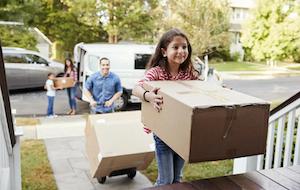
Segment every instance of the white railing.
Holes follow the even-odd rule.
[[[263,155],[248,157],[234,159],[234,164],[233,173],[235,174],[247,172],[253,170],[271,169],[272,168],[284,167],[294,165],[300,165],[300,101],[300,97],[287,105],[270,116],[269,121],[269,125],[267,138],[267,142],[266,153]]]

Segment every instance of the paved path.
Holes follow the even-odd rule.
[[[85,148],[85,143],[84,130],[86,122],[85,116],[81,115],[74,116],[61,116],[56,118],[50,119],[43,117],[38,118],[41,123],[36,126],[24,126],[24,138],[39,139],[44,139],[49,159],[55,178],[59,190],[137,190],[152,186],[152,184],[145,176],[138,172],[135,178],[131,180],[124,175],[122,176],[107,178],[105,184],[99,184],[96,179],[92,178],[89,171],[89,163],[87,159]]]
[[[96,179],[93,179],[90,174],[89,168],[89,164],[86,156],[84,142],[84,137],[66,137],[64,138],[57,138],[45,139],[46,148],[47,148],[48,155],[59,190],[125,190],[137,190],[148,187],[152,186],[151,182],[143,175],[138,172],[135,178],[131,181],[126,175],[115,177],[107,178],[105,184],[99,184]]]

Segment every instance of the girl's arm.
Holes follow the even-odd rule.
[[[162,110],[163,97],[162,96],[157,94],[159,88],[154,88],[150,91],[145,90],[141,85],[136,85],[133,89],[132,93],[134,93],[132,94],[147,102],[150,102],[154,108],[155,109],[159,112]]]
[[[60,90],[64,88],[60,87],[54,87],[53,83],[51,86],[50,84],[50,88],[54,90],[56,90],[60,89]]]

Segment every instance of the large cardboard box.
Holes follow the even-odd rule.
[[[162,111],[157,112],[150,103],[142,102],[142,122],[149,128],[185,160],[190,163],[227,159],[258,154],[262,154],[265,152],[269,113],[269,103],[263,100],[250,96],[225,88],[207,82],[197,81],[149,81],[144,84],[144,88],[149,90],[155,87],[160,87],[158,93],[163,96],[163,100]]]
[[[90,164],[91,174],[94,177],[100,177],[109,176],[114,171],[131,168],[135,168],[138,170],[142,170],[146,169],[153,159],[155,154],[154,151],[153,136],[144,132],[143,129],[143,125],[140,120],[141,115],[141,111],[133,111],[131,112],[120,112],[107,114],[93,115],[88,116],[87,125],[85,131],[87,156]]]
[[[57,77],[55,78],[54,79],[54,87],[69,88],[74,86],[74,81],[72,77]]]

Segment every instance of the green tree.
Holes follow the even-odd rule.
[[[26,26],[38,27],[50,40],[56,44],[58,48],[55,54],[57,59],[61,59],[72,54],[74,45],[79,42],[87,42],[106,41],[107,35],[103,29],[98,14],[97,16],[96,0],[43,0],[27,0],[19,1],[15,0],[5,4],[6,5],[0,7],[0,19],[3,20],[24,22]]]
[[[28,29],[20,26],[6,26],[2,25],[4,26],[0,26],[0,39],[3,47],[4,46],[17,47],[29,49],[33,50],[37,50],[36,47],[37,42],[35,38],[32,33],[29,32]]]
[[[167,10],[166,15],[163,20],[163,29],[164,31],[169,29],[175,27],[182,29],[188,36],[193,48],[194,54],[199,56],[203,54],[204,52],[209,51],[213,48],[220,52],[224,48],[229,46],[230,38],[229,31],[229,6],[227,1],[221,0],[208,0],[204,1],[194,0],[185,0],[179,1],[173,0],[169,0],[167,5]]]
[[[152,42],[154,38],[155,34],[157,30],[156,22],[162,12],[160,8],[158,0],[101,0],[98,5],[101,19],[103,22],[105,31],[107,31],[109,38],[109,43],[116,43],[120,40],[127,40],[145,42]]]
[[[250,56],[259,61],[272,61],[288,59],[295,59],[299,53],[300,38],[300,34],[299,3],[294,0],[271,0],[267,1],[259,0],[257,3],[257,7],[254,9],[252,14],[253,16],[245,26],[241,40],[243,44]]]
[[[31,25],[37,26],[39,28],[53,41],[57,44],[59,44],[60,51],[57,51],[57,57],[61,59],[72,54],[73,50],[75,44],[81,42],[93,42],[106,41],[107,37],[106,33],[103,29],[101,24],[99,18],[96,13],[96,0],[81,0],[83,1],[76,0],[72,1],[66,0],[56,0],[48,1],[44,0],[44,3],[39,11],[43,11],[46,15],[45,18],[38,17],[44,13],[37,14],[30,18],[31,19],[26,21]]]

